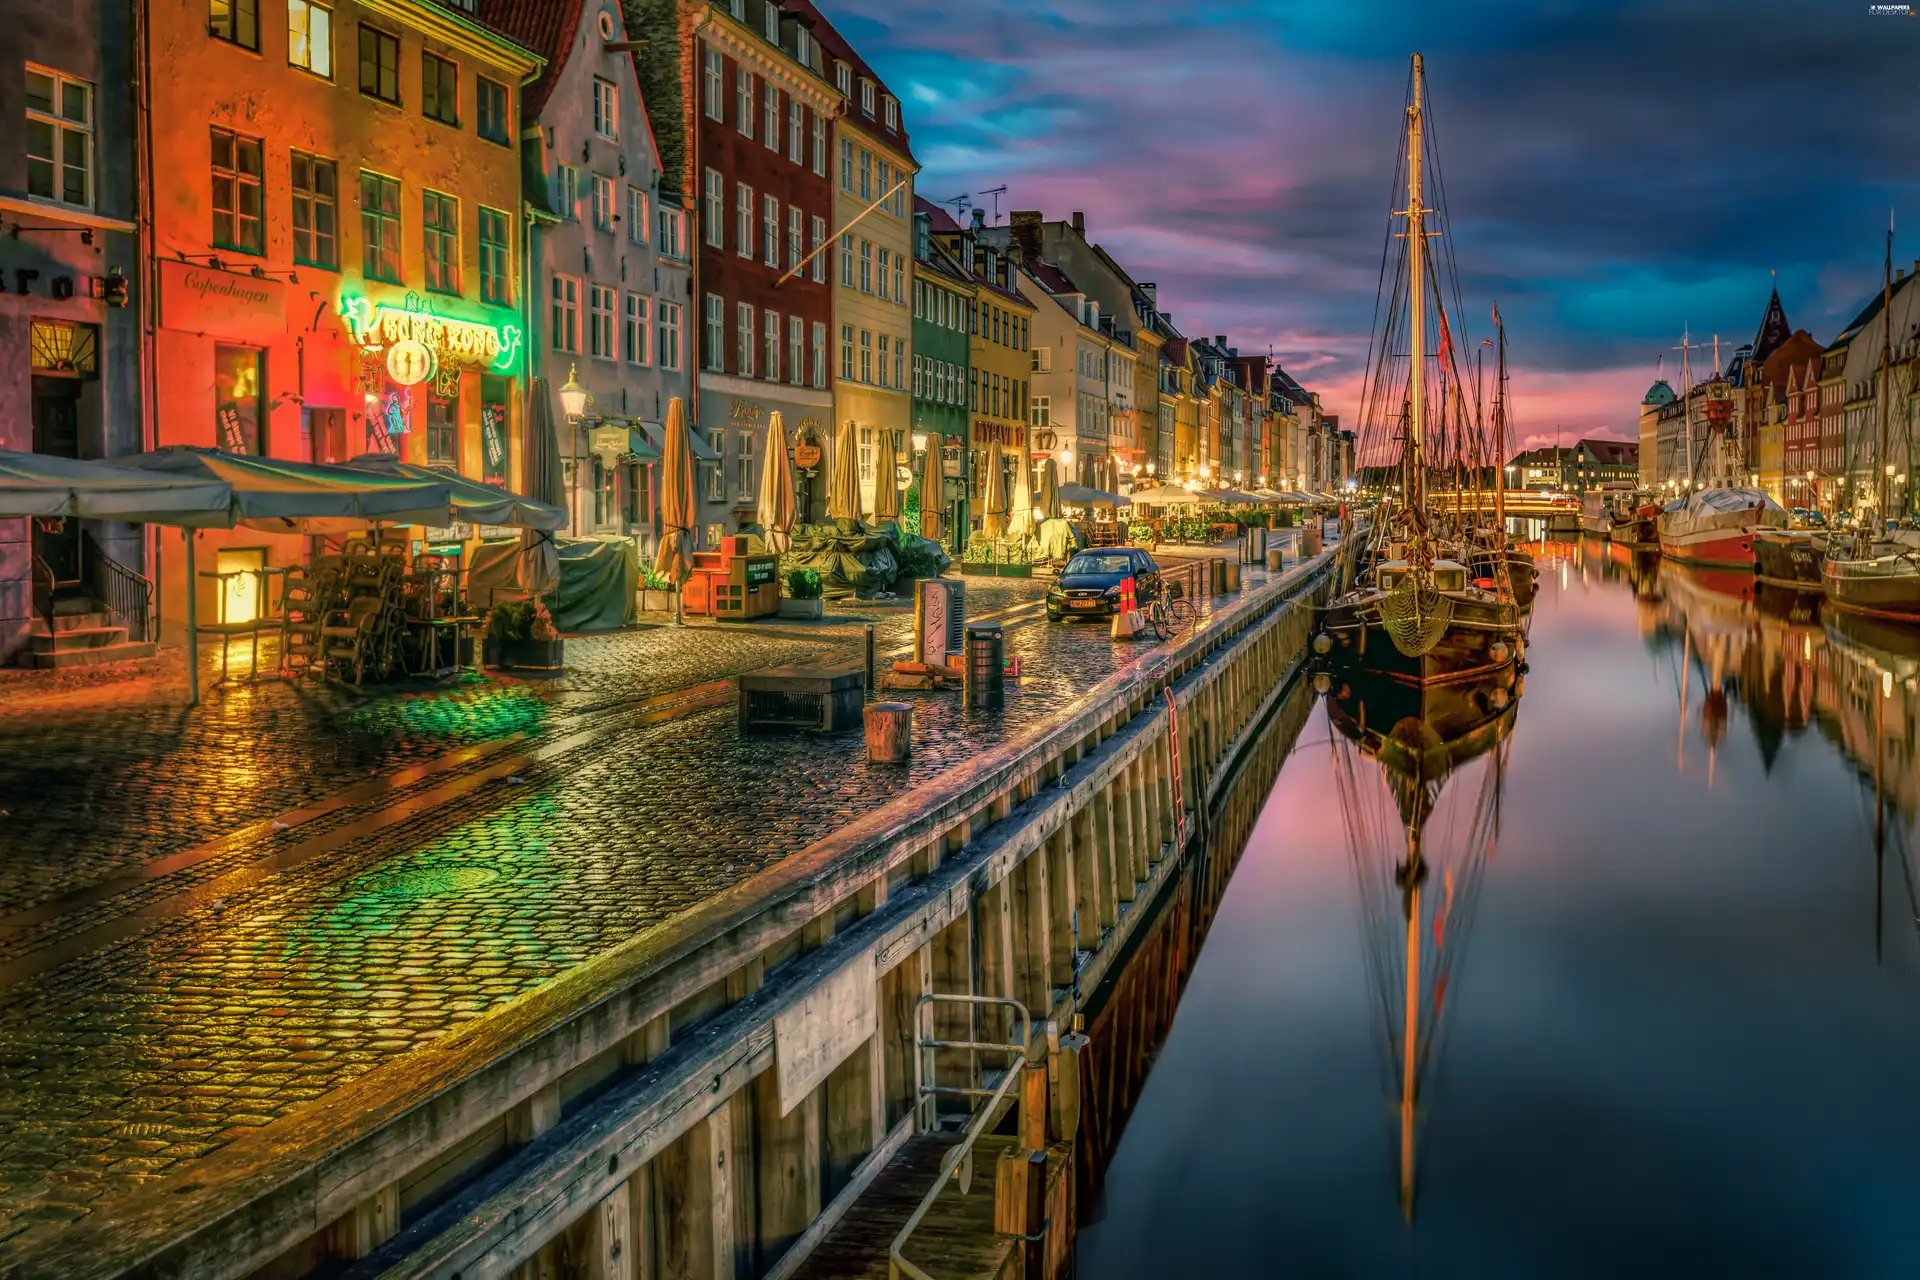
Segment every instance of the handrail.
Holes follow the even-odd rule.
[[[939,1001],[979,1005],[1005,1005],[1018,1011],[1024,1030],[1019,1044],[919,1039],[920,1048],[999,1049],[1012,1055],[999,1086],[991,1091],[951,1086],[921,1085],[922,1096],[943,1092],[987,1097],[987,1103],[977,1111],[959,1143],[943,1157],[937,1177],[889,1247],[890,1275],[920,1280],[936,1279],[904,1256],[903,1248],[957,1167],[970,1156],[976,1140],[992,1123],[1000,1104],[1028,1061],[1026,1046],[1031,1043],[1032,1015],[1023,1002],[1009,997],[933,993],[921,995],[916,1003],[915,1020],[918,1025],[920,1007]]]
[[[129,638],[140,641],[155,638],[152,633],[153,587],[152,581],[105,554],[90,530],[82,530],[81,576],[90,595],[99,601],[113,617],[128,628]]]
[[[54,632],[53,595],[57,588],[57,579],[51,566],[37,553],[29,551],[32,604],[34,612],[44,620],[50,637]]]

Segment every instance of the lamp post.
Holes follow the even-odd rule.
[[[568,381],[558,390],[563,413],[573,430],[570,434],[573,444],[568,469],[571,473],[573,496],[573,527],[577,530],[581,525],[580,473],[581,465],[578,430],[593,402],[591,395],[576,382],[577,366],[570,364]]]

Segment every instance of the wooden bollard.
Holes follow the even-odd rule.
[[[912,705],[907,703],[884,702],[869,704],[864,710],[867,756],[869,763],[902,763],[909,758],[911,751]]]

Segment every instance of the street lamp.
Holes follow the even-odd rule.
[[[578,424],[584,417],[587,408],[593,400],[586,390],[576,383],[577,366],[570,365],[569,378],[559,391],[563,412],[569,421]]]
[[[1146,474],[1151,478],[1155,475],[1156,469],[1156,463],[1150,459],[1145,466]]]
[[[927,447],[929,436],[924,432],[914,432],[911,437],[914,453],[924,453]]]

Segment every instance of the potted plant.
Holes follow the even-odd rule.
[[[642,566],[639,608],[644,612],[672,611],[672,582],[651,566]]]
[[[788,571],[785,581],[786,592],[779,605],[779,616],[783,618],[817,620],[823,617],[822,582],[818,571],[808,568],[795,568]]]
[[[486,665],[507,669],[553,670],[564,665],[564,644],[544,604],[532,600],[500,602],[491,610],[485,646]]]

